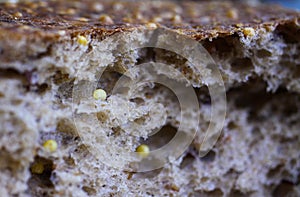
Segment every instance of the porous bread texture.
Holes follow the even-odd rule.
[[[154,55],[150,57],[142,50],[131,51],[124,56],[112,53],[110,49],[116,47],[113,42],[101,49],[103,42],[87,35],[91,47],[78,45],[75,38],[63,36],[57,41],[45,42],[29,42],[25,36],[15,40],[0,39],[0,45],[5,54],[11,56],[0,63],[0,119],[1,123],[0,144],[1,149],[0,176],[0,190],[2,196],[18,195],[23,196],[205,196],[280,196],[284,195],[299,196],[300,149],[299,128],[300,109],[299,54],[299,38],[283,32],[291,32],[300,27],[294,24],[285,24],[268,30],[264,28],[256,29],[254,35],[248,36],[243,33],[201,41],[219,66],[227,89],[227,113],[225,126],[217,144],[204,158],[200,158],[197,151],[203,134],[207,128],[210,117],[210,102],[207,89],[200,83],[190,81],[195,87],[200,103],[200,111],[194,114],[200,114],[200,132],[191,146],[180,158],[172,160],[162,169],[144,173],[130,173],[107,166],[97,157],[89,152],[77,131],[72,112],[72,92],[78,81],[85,79],[95,79],[95,73],[106,66],[108,62],[113,62],[97,86],[106,90],[110,95],[114,83],[121,76],[115,72],[152,59],[182,69],[189,66],[188,62],[171,52],[154,50]],[[113,96],[98,104],[103,105],[98,116],[101,127],[101,134],[106,140],[119,146],[121,152],[127,150],[133,151],[141,143],[147,143],[153,148],[165,143],[173,136],[180,121],[180,109],[175,95],[162,86],[150,84],[140,92],[139,99],[130,100],[131,110],[136,110],[135,122],[146,122],[147,126],[133,135],[128,135],[122,126],[124,122],[132,123],[131,116],[120,116],[119,111],[126,110],[122,107],[128,102],[117,96]],[[137,31],[131,40],[125,40],[118,46],[125,50],[149,39]],[[60,147],[55,153],[48,153],[41,146],[46,139],[55,139]],[[42,162],[45,166],[45,171],[41,175],[30,172],[31,165],[36,162]],[[156,136],[143,139],[154,126],[163,126],[162,131]],[[111,160],[112,146],[102,147],[101,152]],[[82,110],[91,113],[91,107],[80,105]],[[101,145],[93,135],[96,147]],[[93,127],[93,122],[87,122],[86,127]],[[186,76],[195,76],[191,70]],[[20,57],[21,53],[33,55]],[[14,51],[18,51],[18,57],[14,57]],[[46,52],[40,57],[41,52]]]

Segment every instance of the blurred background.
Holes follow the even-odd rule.
[[[295,9],[300,11],[300,0],[228,0],[230,1],[241,2],[245,2],[249,4],[253,4],[254,5],[261,2],[265,3],[274,4],[278,4],[287,8]],[[196,1],[215,1],[213,0],[193,0]],[[223,0],[215,0],[218,1],[225,1]],[[183,1],[185,0],[180,0]]]
[[[246,2],[250,4],[257,4],[259,2],[270,3],[274,3],[279,4],[285,7],[298,10],[300,11],[300,0],[230,0],[233,1],[239,1]],[[0,0],[0,4],[2,2],[10,2],[14,3],[18,2],[35,1],[39,1],[37,0]],[[196,1],[215,1],[213,0],[193,0]],[[143,1],[141,0],[132,0],[135,1]],[[215,0],[218,1],[224,1],[222,0]],[[186,1],[184,0],[178,0],[181,1]],[[111,0],[106,0],[109,1]],[[127,1],[129,0],[124,0]],[[44,0],[40,0],[42,1]],[[161,0],[163,1],[165,0]]]
[[[261,0],[264,2],[270,3],[274,3],[281,4],[282,6],[294,9],[296,9],[300,10],[300,0]]]

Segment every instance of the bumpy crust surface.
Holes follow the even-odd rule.
[[[235,33],[246,27],[250,27],[255,28],[265,26],[270,26],[282,23],[293,22],[298,23],[300,13],[277,6],[264,5],[254,6],[231,2],[204,2],[200,3],[184,1],[180,2],[140,1],[137,2],[133,1],[123,2],[113,1],[97,1],[89,0],[87,1],[61,1],[39,2],[21,3],[17,4],[7,3],[0,5],[0,22],[2,35],[9,31],[17,34],[30,33],[40,34],[39,36],[56,39],[56,36],[61,35],[62,30],[69,34],[79,33],[81,34],[94,32],[96,36],[106,36],[120,31],[124,31],[151,23],[155,23],[159,26],[164,26],[172,29],[177,30],[198,40],[225,35],[230,35]],[[104,19],[109,16],[112,20]],[[105,17],[100,19],[104,13]]]

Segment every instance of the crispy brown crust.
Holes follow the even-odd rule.
[[[282,8],[278,6],[262,5],[254,7],[245,4],[228,2],[199,2],[143,1],[136,2],[130,1],[117,1],[113,2],[94,0],[82,1],[79,0],[75,1],[58,1],[40,2],[20,3],[16,4],[10,3],[0,3],[0,28],[2,36],[13,33],[12,38],[26,35],[55,40],[64,33],[74,36],[78,34],[91,34],[98,38],[102,38],[120,31],[127,31],[151,23],[177,30],[181,33],[192,37],[199,40],[221,36],[231,35],[246,27],[258,28],[262,26],[266,27],[273,26],[284,23],[293,23],[299,25],[300,12],[294,11]]]

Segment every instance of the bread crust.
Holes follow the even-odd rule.
[[[272,5],[265,5],[251,6],[247,4],[232,2],[198,2],[186,1],[182,2],[162,1],[141,1],[137,2],[133,1],[114,2],[89,0],[90,1],[60,1],[15,3],[0,3],[0,34],[9,38],[18,39],[19,37],[30,36],[48,40],[56,40],[63,35],[91,34],[95,37],[102,39],[105,37],[121,31],[128,31],[140,27],[145,26],[150,23],[154,23],[158,26],[167,27],[198,40],[210,39],[234,34],[248,27],[256,29],[262,27],[270,27],[285,23],[294,23],[299,25],[300,13],[295,11]],[[112,19],[110,22],[103,20],[103,15]]]

